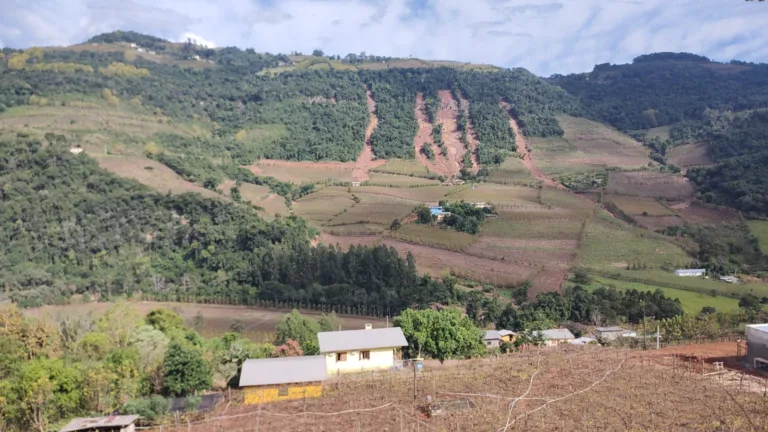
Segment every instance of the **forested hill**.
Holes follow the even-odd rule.
[[[302,219],[293,216],[265,222],[252,207],[203,198],[196,194],[160,195],[131,180],[122,179],[101,169],[88,155],[72,155],[66,146],[19,139],[0,143],[0,301],[10,298],[24,306],[67,302],[73,293],[100,294],[103,298],[147,292],[158,298],[250,304],[260,301],[286,305],[307,305],[390,315],[408,306],[456,300],[452,285],[417,275],[413,258],[402,259],[394,249],[384,247],[352,248],[347,252],[324,246],[313,248],[309,245],[310,230]]]

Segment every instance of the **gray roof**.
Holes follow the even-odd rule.
[[[486,332],[485,330],[484,340],[494,340],[501,339],[501,335],[499,331],[495,330],[487,330]]]
[[[312,356],[284,357],[260,359],[247,359],[242,366],[239,384],[240,387],[298,383],[322,381],[327,379],[326,364],[325,357],[320,355]]]
[[[578,345],[583,345],[588,344],[592,342],[596,342],[596,339],[588,337],[581,337],[570,341],[571,344]]]
[[[541,334],[544,339],[551,340],[556,340],[573,339],[575,338],[571,332],[567,329],[549,329],[551,330],[537,331],[531,332],[535,336]]]
[[[596,331],[601,332],[615,332],[624,331],[626,330],[622,328],[617,326],[612,326],[610,327],[596,327]]]
[[[399,327],[394,327],[390,328],[385,328],[327,332],[318,332],[319,349],[321,353],[361,350],[366,350],[382,348],[386,348],[403,347],[408,345],[403,333]]]
[[[707,270],[705,269],[677,269],[676,272],[704,272]]]
[[[115,416],[88,418],[76,418],[72,420],[59,431],[62,432],[72,432],[84,430],[101,429],[123,427],[133,424],[141,416],[135,415],[118,416]]]
[[[515,335],[515,333],[511,331],[507,330],[498,330],[499,335],[502,336],[511,335]]]

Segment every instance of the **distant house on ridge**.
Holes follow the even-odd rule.
[[[676,276],[693,277],[703,276],[707,270],[703,269],[677,269],[674,273]]]

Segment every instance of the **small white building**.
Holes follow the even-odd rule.
[[[562,343],[569,343],[576,338],[574,336],[568,329],[549,329],[551,330],[537,331],[532,332],[533,337],[542,337],[544,341],[544,345],[548,347],[556,346]]]
[[[597,343],[597,340],[593,338],[587,337],[582,337],[569,341],[570,344],[575,345],[587,345],[593,343]]]
[[[141,416],[135,415],[120,416],[112,415],[114,416],[90,418],[76,418],[72,420],[59,431],[62,432],[92,432],[96,431],[101,432],[135,432],[135,421]]]
[[[365,330],[335,331],[318,333],[319,351],[325,358],[328,374],[334,374],[381,369],[390,369],[395,366],[395,359],[396,351],[408,345],[402,330],[398,327],[373,329],[370,324],[366,324]]]
[[[486,330],[484,336],[484,341],[486,348],[491,349],[500,347],[501,343],[501,335],[499,331],[495,330]]]
[[[697,277],[702,276],[705,274],[706,270],[704,269],[678,269],[673,273],[677,276],[690,277]]]
[[[352,183],[351,181],[351,186],[354,187],[359,187],[361,186],[361,182],[357,181],[353,181]]]
[[[734,276],[722,276],[718,278],[721,280],[721,281],[733,284],[738,284],[741,282],[740,279]]]
[[[756,368],[768,368],[768,323],[764,324],[756,324],[746,325],[745,330],[747,341],[747,360]]]
[[[69,149],[70,153],[77,154],[79,154],[83,152],[84,151],[82,148],[78,147],[72,147]]]
[[[614,340],[620,337],[626,337],[634,332],[632,332],[621,327],[615,326],[610,327],[597,327],[595,330],[595,335],[605,340]]]

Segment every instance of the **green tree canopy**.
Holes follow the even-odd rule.
[[[405,353],[406,357],[413,358],[420,356],[435,358],[441,361],[453,358],[468,358],[481,355],[485,350],[482,338],[482,333],[468,317],[463,316],[459,310],[453,309],[446,309],[439,311],[430,309],[420,310],[407,309],[394,318],[394,324],[402,329],[408,343]]]

